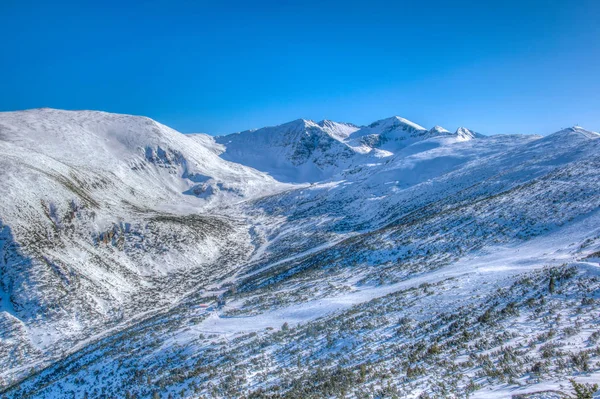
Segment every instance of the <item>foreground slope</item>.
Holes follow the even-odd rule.
[[[499,397],[549,390],[570,392],[569,377],[587,383],[600,378],[600,326],[596,317],[600,309],[600,214],[599,135],[576,127],[548,136],[481,136],[461,128],[454,134],[438,127],[428,130],[397,117],[361,129],[339,133],[333,139],[353,152],[348,161],[315,185],[280,185],[257,171],[239,166],[245,177],[236,182],[236,189],[225,190],[225,181],[197,195],[183,194],[196,184],[193,180],[159,205],[189,219],[191,204],[212,227],[183,222],[187,231],[158,237],[162,246],[153,271],[172,266],[176,271],[149,279],[143,273],[130,280],[151,281],[152,295],[137,295],[134,309],[123,312],[122,323],[99,329],[97,334],[61,354],[35,353],[17,344],[17,337],[43,335],[26,323],[3,328],[12,353],[21,354],[7,373],[3,395],[8,398],[207,397],[232,398],[245,397],[264,398]],[[208,136],[189,136],[208,153],[226,157],[228,143],[214,143]],[[201,264],[196,258],[205,246],[220,251],[214,259]],[[297,122],[296,140],[303,141],[307,121]],[[298,143],[292,140],[283,147],[281,160]],[[150,226],[152,219],[141,212],[135,215]],[[53,254],[60,245],[51,245],[40,253]],[[182,168],[173,177],[189,181]],[[139,268],[140,260],[131,257],[129,266]],[[300,162],[297,173],[312,167]],[[197,232],[193,239],[186,240],[187,232]],[[356,144],[363,136],[374,140]],[[172,223],[158,228],[172,231]],[[116,257],[113,249],[101,253]]]
[[[236,262],[246,257],[252,248],[249,226],[243,218],[213,209],[285,188],[271,178],[253,169],[224,161],[201,143],[147,118],[85,111],[76,112],[42,109],[0,114],[0,170],[2,180],[0,210],[0,362],[4,373],[10,374],[12,368],[28,363],[54,355],[71,342],[123,321],[140,312],[154,309],[179,298],[192,287],[223,277]]]

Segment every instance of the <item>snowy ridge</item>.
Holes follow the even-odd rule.
[[[403,118],[397,116],[373,122],[370,126],[363,127],[326,120],[316,123],[312,121],[301,119],[278,126],[246,131],[216,138],[217,142],[223,145],[224,151],[221,155],[224,159],[248,165],[267,173],[281,181],[298,183],[323,181],[335,177],[347,169],[392,156],[403,148],[430,138],[446,137],[459,142],[484,137],[465,128],[460,128],[453,134],[440,126],[436,126],[428,131],[420,125]]]

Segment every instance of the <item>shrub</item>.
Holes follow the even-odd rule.
[[[575,392],[575,399],[593,399],[594,392],[598,391],[598,384],[581,383],[577,383],[574,379],[571,379],[570,382]]]

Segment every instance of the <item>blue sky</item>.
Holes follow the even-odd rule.
[[[69,1],[1,0],[0,5],[0,111],[42,107],[73,109],[93,109],[150,116],[183,132],[226,133],[285,122],[296,118],[329,119],[364,124],[396,114],[428,127],[438,124],[452,130],[461,125],[485,133],[549,133],[577,123],[592,130],[600,131],[600,1],[378,1],[211,1]]]

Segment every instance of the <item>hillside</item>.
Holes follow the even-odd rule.
[[[582,383],[600,380],[600,256],[600,185],[599,134],[575,126],[544,137],[529,135],[481,135],[461,127],[454,134],[438,126],[429,130],[397,116],[362,127],[326,121],[297,120],[287,124],[219,137],[181,134],[147,118],[83,111],[34,110],[0,114],[0,147],[2,163],[0,263],[1,274],[0,355],[3,398],[211,397],[226,398],[322,398],[445,397],[502,398],[544,391],[571,393],[570,377]]]
[[[5,373],[25,363],[31,365],[34,358],[59,355],[63,348],[145,311],[154,310],[181,298],[189,289],[224,277],[252,248],[249,227],[243,218],[222,213],[226,205],[285,189],[284,185],[253,169],[224,161],[200,143],[147,118],[94,112],[73,112],[43,109],[0,114],[0,169],[2,173],[0,212],[1,329],[0,362]]]

